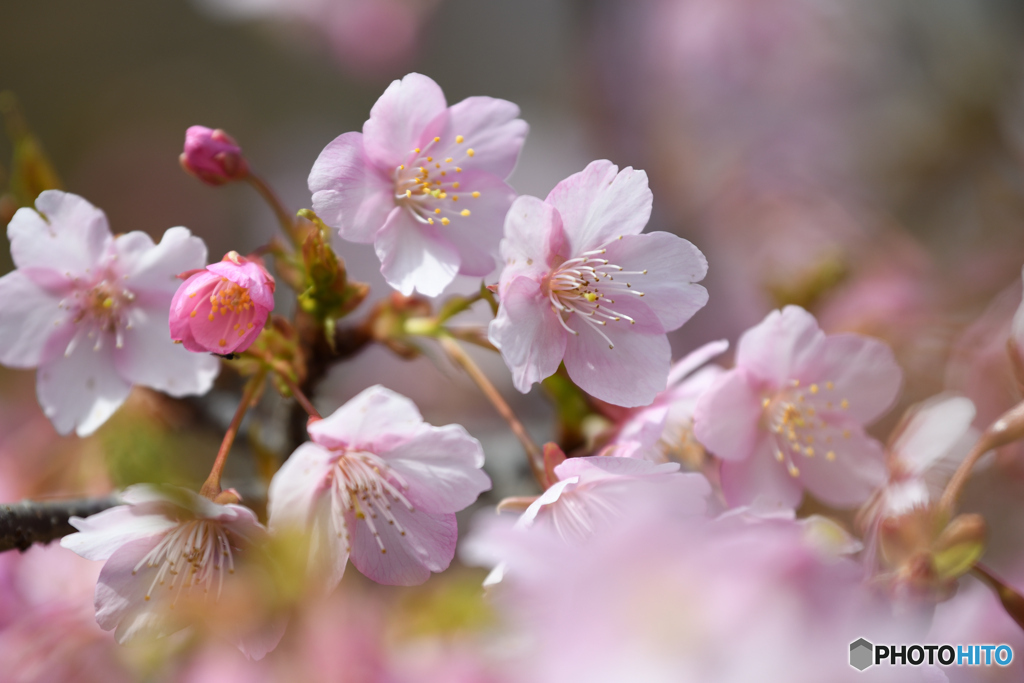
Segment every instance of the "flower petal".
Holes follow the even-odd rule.
[[[707,262],[703,254],[690,242],[670,233],[654,232],[640,235],[629,235],[609,243],[603,258],[629,272],[644,272],[640,275],[615,276],[617,281],[629,282],[633,288],[644,293],[643,301],[659,317],[666,332],[677,329],[707,303],[708,295],[705,288],[695,283],[703,279],[707,271]]]
[[[365,154],[371,162],[381,168],[389,171],[403,163],[420,141],[421,136],[431,122],[448,107],[442,89],[429,77],[416,73],[410,73],[403,78],[392,82],[371,109],[370,118],[364,124],[363,129]]]
[[[314,212],[329,226],[338,230],[342,238],[357,243],[372,243],[376,233],[385,223],[389,214],[395,207],[393,179],[366,160],[363,147],[363,133],[349,132],[338,137],[325,147],[314,164],[308,179]]]
[[[19,209],[8,225],[8,236],[11,242],[11,252],[14,263],[20,269],[53,271],[63,274],[82,275],[95,266],[106,253],[112,238],[105,214],[80,196],[56,190],[48,190],[41,193],[35,203],[38,212],[25,208]]]
[[[802,456],[795,463],[800,471],[799,479],[807,490],[820,500],[835,507],[851,507],[865,502],[875,490],[884,484],[887,479],[883,451],[881,444],[867,436],[855,421],[849,420],[843,427],[849,430],[849,437],[835,440],[827,447],[836,454],[834,459],[823,458],[821,452],[813,457]]]
[[[132,505],[118,505],[86,518],[71,517],[69,523],[79,531],[61,539],[61,546],[70,550],[87,559],[98,561],[106,560],[121,546],[134,541],[161,535],[178,524],[164,515],[154,514],[141,514]]]
[[[289,526],[304,528],[310,523],[319,499],[325,497],[338,456],[316,443],[307,442],[300,445],[273,476],[268,490],[268,505],[269,527],[274,530]]]
[[[488,97],[470,97],[450,107],[445,132],[441,134],[443,143],[462,135],[463,143],[457,143],[456,153],[464,149],[473,149],[474,155],[465,159],[461,165],[468,169],[474,169],[490,173],[501,179],[507,178],[514,168],[529,128],[526,122],[518,118],[520,111],[518,106],[509,101]]]
[[[59,434],[66,434],[74,429],[80,437],[89,435],[105,422],[120,406],[128,396],[132,386],[116,372],[114,360],[114,338],[105,334],[100,338],[101,347],[96,351],[92,339],[82,337],[74,347],[70,355],[58,357],[52,361],[41,365],[37,374],[37,391],[39,403]]]
[[[445,238],[440,225],[424,225],[415,220],[407,210],[396,207],[389,216],[384,226],[376,235],[374,245],[377,255],[381,262],[381,272],[390,286],[409,296],[415,290],[426,296],[438,296],[451,282],[459,271],[461,263],[458,249]]]
[[[46,343],[50,337],[71,325],[70,312],[59,307],[61,297],[47,292],[22,272],[14,271],[0,278],[0,301],[4,302],[0,310],[0,363],[11,367],[26,368],[35,367],[63,350],[54,348]]]
[[[557,208],[561,216],[572,254],[576,255],[595,249],[620,236],[640,234],[650,218],[653,200],[645,172],[628,167],[619,172],[617,166],[606,160],[593,161],[581,172],[575,174],[558,183],[545,200]]]
[[[617,305],[615,310],[637,318],[637,325],[630,325],[623,321],[606,325],[600,330],[612,341],[613,347],[587,323],[578,320],[570,321],[579,334],[566,336],[564,363],[571,379],[582,389],[600,400],[626,407],[644,406],[653,402],[658,393],[665,390],[671,359],[670,345],[664,333],[646,333],[637,328],[644,328],[638,310],[641,305],[637,302],[629,306]],[[658,322],[649,311],[646,315]]]
[[[726,461],[722,463],[720,476],[723,493],[729,505],[735,507],[757,503],[757,508],[772,508],[795,509],[801,501],[803,489],[798,480],[789,474],[784,464],[776,462],[771,453],[771,448],[767,439],[763,439],[751,457],[741,461]]]
[[[136,296],[136,303],[146,303],[148,294],[167,294],[166,299],[160,298],[166,304],[182,282],[177,276],[182,272],[205,267],[207,259],[207,248],[202,239],[192,235],[188,229],[183,227],[172,227],[165,232],[159,244],[154,245],[151,238],[145,233],[137,231],[118,236],[114,242],[114,248],[124,280],[124,286]]]
[[[741,461],[751,457],[763,435],[759,425],[763,408],[753,378],[742,368],[737,368],[725,373],[714,382],[698,400],[694,413],[694,434],[699,442],[723,460]]]
[[[418,510],[411,512],[402,505],[393,505],[391,511],[396,519],[396,525],[389,525],[379,516],[375,522],[385,553],[380,547],[365,520],[357,520],[351,513],[348,518],[353,531],[352,563],[366,576],[379,583],[390,585],[416,585],[425,582],[432,572],[440,572],[447,568],[453,558],[457,539],[457,530],[455,514],[433,514]],[[404,536],[399,530],[399,526],[404,532]]]
[[[322,496],[316,500],[310,521],[309,536],[309,558],[312,580],[319,582],[321,591],[326,594],[334,590],[342,579],[348,562],[350,550],[348,534],[345,527],[346,521],[340,510],[334,509],[331,496]]]
[[[143,566],[136,574],[134,569],[141,561],[161,540],[160,535],[125,543],[111,555],[101,571],[95,593],[96,622],[105,630],[113,630],[118,643],[122,644],[137,637],[156,637],[167,635],[183,628],[186,624],[175,621],[160,598],[145,600],[146,595],[158,570],[154,567]]]
[[[790,380],[797,377],[797,371],[805,367],[805,359],[816,357],[826,337],[819,328],[816,319],[809,313],[798,306],[786,306],[782,311],[772,311],[762,322],[744,333],[738,343],[736,364],[744,368],[753,375],[769,383],[772,388],[778,388]]]
[[[506,364],[512,372],[514,385],[521,393],[528,393],[533,383],[538,382],[555,373],[565,353],[568,334],[562,327],[548,299],[544,296],[539,283],[527,277],[517,277],[510,283],[503,293],[498,316],[489,324],[489,339],[499,349]]]
[[[827,337],[813,355],[804,359],[796,370],[798,377],[833,382],[837,399],[845,399],[849,404],[843,411],[863,424],[868,424],[889,410],[898,396],[902,383],[902,372],[890,347],[880,340],[856,334],[841,334]],[[823,395],[818,397],[818,403],[826,399]]]
[[[443,200],[442,212],[446,209],[455,213],[450,218],[451,223],[439,230],[458,251],[460,256],[460,274],[481,277],[491,274],[495,267],[499,244],[506,215],[516,196],[515,191],[497,176],[478,171],[468,171],[461,174],[458,194],[449,191],[449,200]],[[459,202],[451,203],[450,197],[459,197]],[[461,215],[460,211],[466,211],[469,215]]]
[[[384,453],[411,438],[423,429],[423,420],[416,406],[410,399],[380,385],[375,385],[364,390],[326,418],[309,425],[308,432],[314,441],[329,449],[349,448],[377,453]]]
[[[916,474],[923,474],[930,466],[952,450],[970,429],[976,413],[975,406],[971,400],[961,396],[940,395],[918,405],[903,425],[889,451],[904,467]]]
[[[521,196],[515,199],[505,216],[504,225],[504,236],[500,248],[503,265],[500,290],[504,297],[504,288],[517,276],[526,276],[538,280],[547,275],[553,263],[551,258],[559,247],[564,248],[565,241],[561,218],[554,206],[532,196]]]
[[[428,426],[409,440],[386,452],[380,453],[387,463],[409,485],[404,493],[417,509],[429,513],[447,513],[459,511],[474,503],[482,492],[490,489],[491,481],[481,469],[485,460],[481,444],[459,425],[448,425],[443,427]]]
[[[728,340],[722,339],[705,344],[691,352],[681,360],[673,364],[669,374],[668,384],[671,386],[679,383],[704,364],[728,350],[729,346]]]
[[[123,331],[123,346],[114,351],[114,363],[119,374],[131,383],[146,386],[176,397],[205,394],[211,387],[220,370],[220,360],[213,355],[189,352],[182,345],[173,343],[169,333],[166,308],[148,309],[136,305],[130,313],[131,326]]]

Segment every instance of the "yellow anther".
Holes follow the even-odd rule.
[[[235,324],[233,328],[233,330],[237,331],[239,329],[240,325],[241,324]]]
[[[432,156],[428,156],[426,159],[427,162],[433,162],[433,158]]]
[[[774,455],[775,459],[779,462],[783,462],[784,458],[784,456],[781,450],[775,450]]]
[[[795,478],[799,476],[800,472],[798,468],[795,465],[791,464],[788,467],[788,471],[790,475]]]
[[[196,317],[198,311],[194,310],[190,313],[190,317]]]
[[[805,455],[809,457],[813,457],[814,455],[814,449],[811,447],[806,447],[804,451]]]
[[[791,380],[792,387],[799,387],[800,385],[800,380],[796,379]]]
[[[834,386],[833,382],[829,381],[827,381],[825,385],[826,387],[826,389],[831,390],[835,387]]]
[[[810,385],[809,389],[812,394],[817,394],[819,390],[819,388],[817,384],[814,384]]]
[[[441,190],[439,197],[439,198],[444,199],[448,196],[446,192],[442,191]]]
[[[592,303],[597,300],[598,296],[595,292],[587,292],[582,295],[587,301]],[[462,215],[468,215],[468,211],[464,211]]]
[[[453,189],[459,189],[460,185],[461,184],[457,181],[455,182],[453,182],[452,185]]]
[[[445,160],[446,163],[451,163],[453,162],[453,158],[451,157],[447,157]]]
[[[436,208],[434,211],[435,214],[439,214],[441,213],[441,209],[440,208]]]
[[[842,409],[846,409],[849,407],[849,403],[847,399],[843,399],[840,403],[841,410]]]
[[[466,152],[469,157],[473,157],[475,154],[475,150],[471,148],[468,148]]]
[[[436,143],[440,142],[441,138],[439,137],[434,137],[433,141]]]
[[[446,176],[447,174],[447,172],[445,171],[441,171],[441,176]]]
[[[828,461],[833,461],[837,458],[835,452],[830,450],[826,453],[826,457]]]
[[[417,148],[414,149],[414,153],[418,153],[417,154],[421,152],[421,149],[417,147]]]
[[[442,217],[441,221],[442,225],[447,225],[450,223],[450,219],[449,219],[446,217]]]
[[[410,198],[412,194],[412,191],[408,189],[407,189],[405,193],[405,197]]]
[[[433,218],[428,218],[428,223],[432,225],[434,224],[434,222]]]
[[[113,307],[114,303],[113,299],[108,297],[104,300],[102,304],[103,308],[109,309]]]
[[[211,312],[208,316],[208,320],[211,321],[215,320],[214,319],[214,314]]]
[[[474,191],[471,195],[475,198],[479,198],[480,196],[480,192],[478,191]]]
[[[227,343],[225,339],[220,339],[218,343],[219,345],[219,346],[223,347],[226,346],[226,342]]]
[[[457,173],[461,173],[462,171],[461,167],[456,167],[456,169],[455,169]]]
[[[460,215],[466,217],[470,216],[470,210],[466,209],[465,209],[460,212]]]
[[[399,170],[404,170],[405,168],[404,164],[403,164],[398,167]]]
[[[197,294],[198,293],[194,292],[190,294],[189,293],[189,298],[194,298]]]
[[[255,325],[251,322],[247,324],[247,329],[252,329],[254,326]]]
[[[461,144],[464,140],[464,137],[460,135],[457,135],[455,139],[457,144]]]
[[[843,438],[845,439],[849,439],[851,435],[851,433],[849,429],[844,429],[842,433]]]
[[[762,408],[764,408],[768,407],[770,403],[770,399],[768,398],[763,398],[762,403]]]
[[[456,201],[457,202],[459,197],[457,196],[459,195],[453,195],[452,197],[452,201]]]

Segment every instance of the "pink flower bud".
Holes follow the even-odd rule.
[[[183,153],[179,157],[180,163],[185,170],[208,184],[216,186],[246,177],[249,172],[248,164],[235,140],[221,129],[211,129],[201,126],[192,126],[187,129]]]
[[[221,262],[209,265],[203,270],[190,274],[174,295],[170,310],[170,332],[172,339],[183,344],[188,351],[226,354],[243,351],[251,345],[265,325],[269,314],[273,310],[275,281],[259,259],[242,257],[236,251],[230,251]]]

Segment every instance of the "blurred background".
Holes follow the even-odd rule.
[[[170,226],[184,225],[207,240],[213,260],[231,248],[244,253],[263,243],[277,230],[273,215],[246,185],[211,188],[182,172],[177,160],[188,125],[225,128],[293,210],[311,205],[305,179],[320,150],[338,134],[360,129],[373,103],[390,81],[414,70],[436,79],[452,103],[475,94],[518,102],[531,130],[511,183],[519,193],[543,197],[560,180],[598,157],[647,170],[655,198],[650,230],[669,230],[692,240],[708,257],[710,304],[671,338],[676,358],[706,341],[736,337],[775,307],[792,302],[814,311],[827,331],[857,331],[882,337],[892,344],[906,373],[904,406],[949,387],[970,393],[988,366],[1000,365],[1006,326],[1021,297],[1020,273],[1024,255],[1024,4],[1010,0],[576,0],[73,0],[1,1],[0,89],[15,94],[2,100],[10,138],[0,140],[0,208],[4,224],[18,204],[19,158],[29,129],[64,187],[107,211],[114,233],[141,229],[158,238]],[[161,435],[188,420],[139,395],[125,410],[152,420],[116,419],[93,440],[58,439],[34,403],[31,371],[0,374],[0,490],[4,498],[92,493],[150,477],[201,482],[218,439],[215,429],[173,452]],[[403,360],[374,346],[331,372],[315,396],[322,410],[331,410],[371,384],[381,383],[413,398],[433,424],[460,422],[484,442],[498,497],[530,491],[519,446],[474,387],[436,357]],[[551,408],[540,392],[518,396],[499,357],[476,355],[540,441],[553,438]],[[371,283],[372,294],[355,318],[388,292],[371,247],[338,243],[351,277]],[[228,420],[234,408],[230,381],[209,399]],[[1004,404],[978,399],[980,422],[988,422]],[[884,435],[902,411],[897,408],[878,430]],[[242,475],[259,457],[231,464]],[[280,406],[263,406],[267,425]],[[475,288],[479,283],[457,281],[452,290]],[[0,273],[12,267],[3,249]]]

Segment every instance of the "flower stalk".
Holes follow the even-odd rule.
[[[223,469],[232,445],[248,410],[254,403],[262,388],[266,375],[266,371],[262,370],[249,379],[244,389],[240,403],[223,439],[210,473],[207,479],[200,490],[200,495],[214,501],[221,492],[220,483]]]

